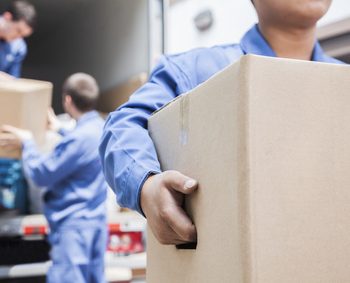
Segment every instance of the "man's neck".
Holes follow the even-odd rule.
[[[71,115],[74,120],[78,121],[85,113],[78,111],[80,112],[76,112],[72,115]]]
[[[276,28],[275,26],[263,24],[258,24],[261,32],[267,41],[278,57],[306,60],[311,60],[315,42],[316,26],[309,28]]]

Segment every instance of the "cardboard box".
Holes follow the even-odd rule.
[[[191,282],[310,283],[350,282],[350,153],[350,66],[336,65],[295,60],[262,57],[249,55],[244,57],[186,95],[180,97],[152,116],[149,121],[149,130],[154,141],[163,170],[174,169],[199,180],[199,190],[186,200],[186,206],[197,228],[198,241],[196,250],[180,250],[173,246],[161,246],[150,232],[148,238],[147,283]]]
[[[103,113],[109,113],[113,111],[118,107],[124,103],[127,102],[131,94],[132,94],[146,82],[148,77],[146,73],[141,73],[137,75],[132,77],[128,80],[107,91],[102,93],[97,106],[97,110]]]
[[[37,142],[40,144],[44,142],[47,123],[47,112],[48,108],[51,104],[52,92],[52,84],[48,82],[24,79],[14,79],[16,80],[1,81],[0,86],[0,125],[7,124],[32,131]],[[19,153],[18,159],[20,156],[19,150],[15,153],[0,147],[0,157],[14,158]]]

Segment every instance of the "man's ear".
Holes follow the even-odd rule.
[[[13,15],[9,12],[5,11],[7,12],[4,12],[2,16],[3,16],[4,19],[8,21],[12,21],[13,17]]]
[[[71,104],[72,100],[72,97],[69,95],[65,95],[64,98],[66,103],[67,103]]]

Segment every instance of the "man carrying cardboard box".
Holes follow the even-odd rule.
[[[36,12],[33,5],[25,1],[11,1],[10,5],[0,18],[0,79],[4,79],[11,78],[11,76],[20,77],[21,71],[21,66],[27,52],[27,46],[23,38],[30,36],[33,32],[34,27],[36,20]]]
[[[104,257],[107,241],[105,201],[107,192],[107,188],[102,171],[100,159],[98,155],[98,146],[100,137],[102,133],[103,121],[97,112],[93,110],[96,104],[99,94],[97,83],[91,76],[83,73],[77,73],[70,76],[65,82],[63,88],[63,107],[70,116],[77,121],[76,128],[71,132],[62,131],[51,113],[51,123],[63,136],[61,141],[50,155],[40,155],[30,132],[10,126],[3,126],[3,131],[12,133],[22,141],[23,146],[22,155],[23,169],[26,176],[38,186],[47,188],[44,193],[44,212],[50,227],[49,241],[52,247],[51,256],[53,264],[48,273],[48,282],[68,283],[73,282],[104,282]]]
[[[130,100],[110,115],[106,124],[100,150],[106,177],[111,187],[115,190],[120,205],[136,210],[147,217],[149,226],[157,239],[164,244],[179,244],[191,241],[196,241],[196,231],[195,227],[182,208],[183,201],[186,194],[191,194],[197,187],[197,181],[175,171],[162,172],[159,163],[153,142],[150,138],[147,128],[147,121],[151,114],[174,98],[189,91],[244,55],[250,54],[306,60],[339,64],[341,62],[325,55],[316,39],[316,23],[328,10],[332,0],[293,0],[289,1],[271,0],[254,0],[253,3],[258,15],[259,23],[251,28],[244,36],[239,44],[220,46],[198,49],[174,56],[164,56],[152,73],[149,82],[131,96]]]

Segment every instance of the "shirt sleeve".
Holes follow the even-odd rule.
[[[70,131],[64,128],[60,128],[58,131],[58,134],[62,136],[63,137],[64,137],[72,131]]]
[[[111,188],[116,192],[118,202],[122,207],[127,207],[142,213],[140,205],[140,192],[144,182],[150,174],[162,172],[161,170],[154,145],[148,133],[147,126],[147,122],[150,115],[156,110],[160,108],[181,93],[186,87],[188,79],[185,75],[169,57],[162,57],[160,62],[151,75],[148,83],[147,83],[130,97],[129,101],[118,109],[110,114],[105,125],[104,131],[100,147],[100,153],[102,160],[103,168],[106,179]]]
[[[51,186],[58,182],[63,180],[73,173],[78,166],[82,155],[79,153],[80,146],[75,139],[65,139],[57,146],[51,154],[47,155],[41,155],[38,150],[35,142],[31,140],[24,142],[22,156],[23,168],[25,175],[29,178],[38,186],[46,187]]]
[[[11,63],[6,71],[6,73],[7,73],[17,78],[18,78],[21,76],[22,64],[23,61],[26,56],[27,52],[27,48],[25,44],[23,43],[20,48],[14,56],[15,56],[14,61]]]

